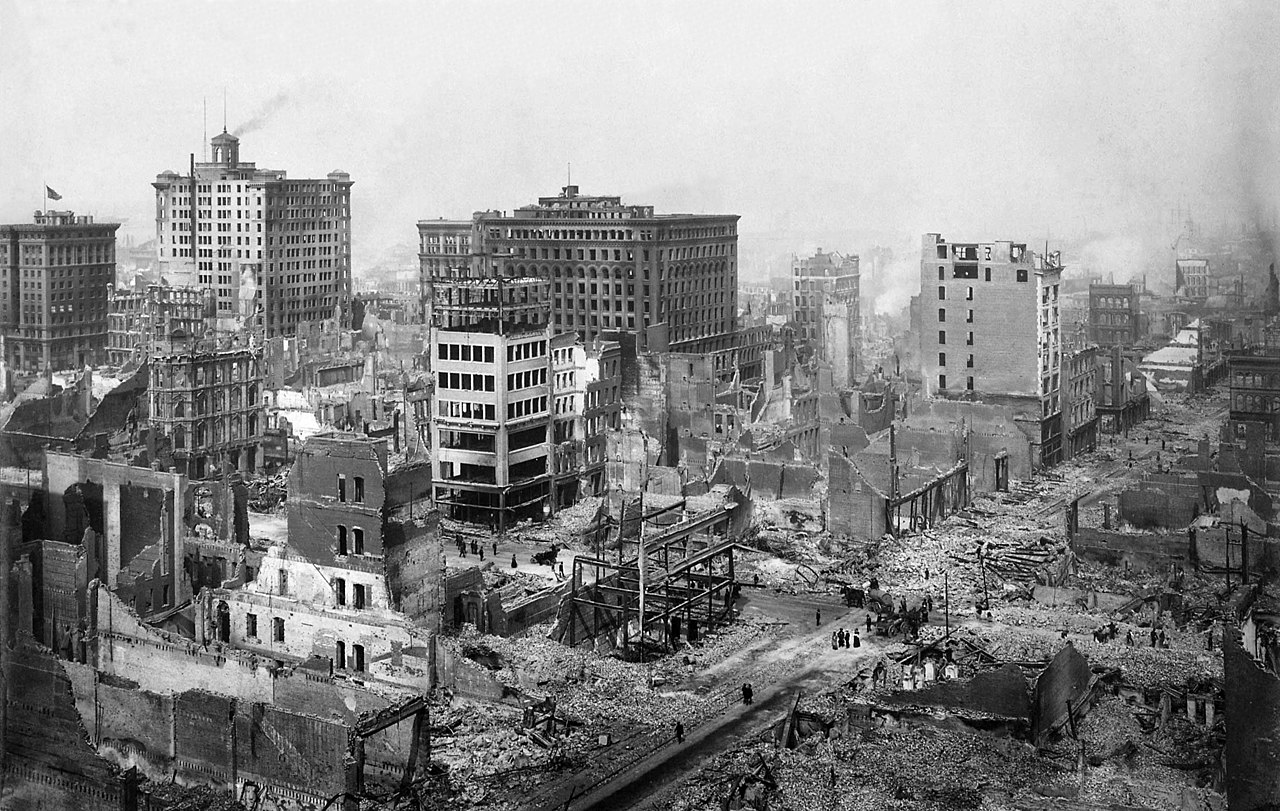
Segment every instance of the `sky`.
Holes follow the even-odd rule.
[[[858,252],[880,242],[911,246],[930,230],[958,240],[1080,238],[1133,246],[1169,224],[1177,207],[1227,222],[1275,216],[1280,178],[1280,47],[1280,3],[1260,2],[716,2],[536,2],[263,2],[0,0],[0,222],[28,221],[46,183],[64,196],[59,206],[124,221],[123,234],[141,240],[154,234],[153,179],[166,168],[181,171],[223,125],[242,136],[241,158],[303,178],[343,169],[353,176],[353,260],[357,272],[393,256],[409,262],[418,219],[467,217],[477,209],[509,210],[558,192],[569,171],[583,193],[614,194],[662,212],[739,213],[744,273],[749,274],[773,253],[823,248]],[[1100,248],[1098,264],[1130,261]]]

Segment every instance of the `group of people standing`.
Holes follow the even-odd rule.
[[[861,646],[861,640],[856,629],[852,633],[852,645],[851,642],[851,633],[846,629],[842,628],[832,632],[831,637],[832,650],[852,647],[856,648]]]

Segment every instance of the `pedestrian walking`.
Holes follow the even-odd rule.
[[[1135,644],[1134,638],[1131,631],[1126,630],[1126,635],[1125,642],[1126,646],[1133,647]]]
[[[1158,635],[1156,630],[1153,626],[1150,632],[1150,643],[1152,648],[1157,647]]]
[[[867,633],[870,634],[872,627],[872,621],[871,614],[872,613],[868,612],[865,623]]]
[[[815,625],[820,626],[822,621],[822,617],[821,610],[817,609],[815,612]]]
[[[674,729],[676,741],[678,744],[682,744],[684,739],[684,728],[682,722],[676,721]]]
[[[492,544],[493,555],[496,559],[498,552],[498,545],[496,540]]]
[[[1163,628],[1161,628],[1158,635],[1159,641],[1159,647],[1164,648],[1169,648],[1167,639],[1166,634]]]
[[[834,651],[839,647],[839,639],[837,631],[832,631],[831,636],[831,646]]]
[[[483,561],[485,556],[484,547],[480,545],[479,550],[479,558],[482,562]]]
[[[565,578],[565,572],[564,570],[563,561],[558,563],[559,569],[559,574],[561,578]]]
[[[842,628],[840,632],[841,636],[841,641],[842,647],[847,648],[849,647],[850,637],[850,632],[846,629]]]
[[[742,687],[742,699],[744,705],[750,705],[753,701],[753,691],[751,685],[748,683],[744,683]]]
[[[517,558],[515,554],[513,553],[510,566],[511,568],[515,569],[518,567]]]
[[[853,631],[852,646],[853,648],[857,648],[861,646],[861,642],[860,638],[856,629]]]

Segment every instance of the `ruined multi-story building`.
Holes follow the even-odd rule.
[[[585,346],[572,333],[553,336],[551,344],[552,367],[555,494],[557,508],[571,506],[582,495],[603,493],[605,489],[606,431],[620,427],[621,403],[621,348],[617,342],[598,340]]]
[[[503,527],[522,517],[539,516],[554,509],[550,491],[553,476],[552,431],[553,380],[550,349],[552,334],[545,305],[545,282],[537,278],[494,275],[479,270],[455,270],[444,276],[434,276],[433,324],[430,329],[429,351],[435,376],[434,404],[431,411],[434,499],[445,514],[463,520]]]
[[[937,233],[924,235],[921,264],[920,348],[923,380],[927,390],[939,397],[973,399],[1014,406],[1021,421],[1034,428],[1033,466],[1054,464],[1062,460],[1062,330],[1059,309],[1059,286],[1063,267],[1057,252],[1044,257],[1031,253],[1025,244],[1002,241],[987,243],[948,243]]]
[[[792,257],[792,292],[793,324],[799,338],[814,347],[821,358],[832,367],[833,385],[838,389],[853,386],[861,372],[859,364],[861,348],[860,285],[859,258],[855,255],[844,255],[834,252],[823,252],[820,247],[813,256],[804,258]]]
[[[1099,357],[1099,397],[1096,409],[1100,419],[1099,428],[1104,433],[1125,433],[1130,428],[1147,419],[1150,412],[1150,397],[1147,390],[1146,378],[1138,369],[1136,363],[1124,358],[1121,347],[1117,345]]]
[[[550,283],[549,309],[554,332],[576,332],[588,343],[603,332],[635,332],[638,347],[690,352],[704,352],[734,347],[737,310],[737,215],[656,214],[652,206],[623,204],[620,197],[580,195],[577,185],[569,185],[558,196],[544,197],[509,214],[498,211],[477,212],[472,219],[471,251],[495,262],[506,256],[510,276],[540,278]],[[460,261],[447,254],[449,236],[459,252],[464,246],[459,222],[424,221],[419,223],[424,275],[430,262]],[[438,245],[438,256],[429,250]]]
[[[1133,284],[1120,285],[1095,283],[1089,286],[1088,339],[1100,347],[1131,346],[1142,337],[1141,320],[1138,291]]]
[[[1177,298],[1195,302],[1203,302],[1209,297],[1209,285],[1210,263],[1208,259],[1198,258],[1177,259],[1175,265],[1175,289]]]
[[[442,218],[437,220],[418,221],[420,274],[419,278],[420,318],[423,324],[432,324],[433,279],[452,269],[469,267],[471,263],[472,220],[446,220]]]
[[[1268,436],[1273,440],[1280,437],[1280,350],[1259,350],[1254,352],[1235,352],[1229,358],[1229,381],[1230,387],[1229,418],[1234,421],[1264,423]]]
[[[264,428],[264,404],[262,396],[264,373],[261,348],[228,346],[221,348],[193,341],[183,330],[177,330],[150,356],[148,404],[149,419],[172,443],[173,458],[187,475],[197,479],[232,471],[253,471],[261,467],[261,445]]]
[[[1096,447],[1098,431],[1098,411],[1099,377],[1098,350],[1096,346],[1086,346],[1065,355],[1063,360],[1062,411],[1062,433],[1065,441],[1064,458],[1069,460],[1079,454],[1093,451]]]
[[[352,182],[348,173],[336,170],[323,178],[288,179],[284,170],[258,169],[254,163],[239,160],[240,140],[225,131],[211,139],[212,161],[197,163],[193,154],[188,176],[167,170],[156,177],[156,245],[161,271],[170,284],[211,288],[218,327],[226,332],[248,323],[263,329],[266,336],[293,335],[299,324],[320,320],[347,306],[351,296],[350,197]]]
[[[0,326],[5,342],[4,359],[12,368],[30,371],[73,369],[101,361],[107,346],[107,295],[115,284],[117,223],[95,223],[91,215],[77,215],[72,211],[36,211],[33,223],[0,225]]]
[[[213,314],[212,292],[209,288],[185,287],[151,284],[143,291],[112,290],[108,318],[109,328],[107,352],[107,363],[120,366],[130,361],[143,359],[155,345],[157,338],[164,339],[175,331],[180,330],[196,338],[202,337]]]
[[[386,441],[353,434],[332,433],[312,436],[300,450],[290,472],[287,508],[288,543],[274,546],[262,558],[254,580],[236,589],[213,589],[202,604],[204,614],[197,626],[212,638],[275,660],[301,662],[316,656],[328,660],[333,673],[356,678],[376,677],[377,663],[390,664],[394,650],[410,646],[413,629],[404,613],[426,623],[438,622],[441,592],[402,609],[406,576],[415,581],[410,590],[424,596],[432,582],[438,589],[441,569],[438,554],[433,568],[426,558],[397,556],[391,547],[403,547],[411,523],[389,521]]]

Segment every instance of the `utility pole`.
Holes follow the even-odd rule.
[[[949,638],[950,631],[949,628],[949,583],[948,572],[944,569],[944,610],[945,638]]]

